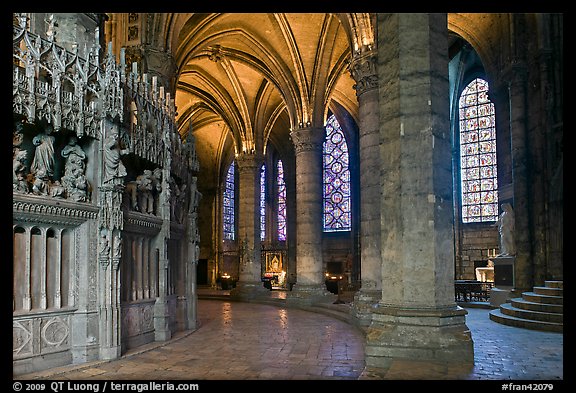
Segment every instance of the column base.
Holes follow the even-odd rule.
[[[257,281],[245,282],[240,281],[236,283],[236,287],[230,290],[230,297],[236,300],[243,301],[248,301],[258,299],[270,299],[270,290],[266,289],[261,281]]]
[[[394,360],[434,361],[474,364],[474,351],[471,333],[465,323],[465,316],[467,312],[459,306],[435,309],[409,308],[398,307],[381,304],[373,309],[372,321],[367,330],[366,338],[365,353],[366,366],[382,368],[389,368]]]
[[[351,309],[351,314],[354,318],[356,325],[365,330],[369,327],[372,321],[372,316],[373,310],[378,304],[382,297],[381,290],[373,289],[364,289],[362,288],[355,293]]]
[[[165,299],[158,298],[154,306],[154,341],[169,341],[172,337],[172,332],[170,328],[170,315],[169,304],[167,300]]]
[[[100,360],[114,360],[120,358],[121,354],[121,346],[115,346],[111,347],[107,347],[103,348],[101,347],[99,352],[100,356],[99,355]]]
[[[295,283],[291,291],[287,293],[286,304],[293,306],[309,306],[316,303],[333,303],[337,300],[337,296],[327,290],[325,284],[316,284],[308,285]]]

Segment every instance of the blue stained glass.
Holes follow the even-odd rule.
[[[234,180],[235,168],[234,162],[232,162],[228,170],[226,175],[224,192],[223,199],[223,220],[224,224],[223,229],[223,238],[227,240],[235,240],[235,224],[234,226],[235,217],[234,200],[235,184]]]
[[[260,234],[261,240],[265,240],[266,219],[265,214],[266,208],[265,199],[266,169],[265,164],[261,166],[260,179]]]
[[[323,179],[324,185],[323,189],[324,209],[324,232],[344,231],[351,231],[350,177],[348,148],[344,134],[339,124],[334,115],[332,115],[327,119],[325,141],[323,147]]]
[[[278,217],[277,215],[278,225],[277,232],[279,241],[286,241],[286,189],[285,185],[284,176],[283,165],[280,159],[277,164],[277,181],[278,203]]]
[[[497,220],[498,204],[497,181],[495,113],[494,104],[490,101],[488,92],[489,88],[488,83],[480,78],[475,78],[463,91],[459,99],[460,131],[461,178],[462,206],[462,219],[464,223],[475,222],[487,222]]]

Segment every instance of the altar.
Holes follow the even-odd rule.
[[[494,268],[493,266],[491,267],[480,267],[475,269],[476,276],[476,280],[482,282],[494,282]]]
[[[476,280],[482,282],[494,282],[494,265],[493,260],[489,259],[486,267],[479,267],[475,269]]]

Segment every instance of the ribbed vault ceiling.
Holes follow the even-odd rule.
[[[252,150],[263,152],[269,140],[280,151],[290,151],[289,128],[309,123],[315,126],[322,126],[332,99],[357,118],[357,103],[353,80],[347,69],[351,54],[351,35],[341,21],[347,19],[333,14],[246,14],[234,13],[229,14],[174,14],[168,21],[167,43],[175,57],[179,72],[176,91],[176,101],[180,131],[184,136],[192,126],[201,162],[214,168],[219,166],[225,154]]]

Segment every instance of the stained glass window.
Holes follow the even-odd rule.
[[[489,86],[485,80],[478,78],[468,84],[460,96],[459,107],[461,178],[462,217],[463,223],[497,221],[498,211],[497,174],[495,117],[494,105],[489,99],[488,94]]]
[[[323,204],[324,212],[323,227],[325,232],[348,231],[351,229],[350,177],[348,148],[344,134],[339,124],[334,115],[331,115],[328,119],[325,127],[326,131],[326,135],[323,147]]]
[[[225,186],[223,198],[223,238],[227,240],[235,240],[235,167],[234,162],[232,162],[227,172],[225,182]]]
[[[279,241],[286,241],[286,188],[284,178],[284,174],[282,161],[278,159],[277,168],[277,184],[278,212],[278,217],[277,215],[278,227],[277,232]]]
[[[266,220],[266,209],[265,196],[266,186],[265,188],[266,182],[266,168],[264,163],[261,168],[260,177],[260,234],[261,240],[265,240]]]

